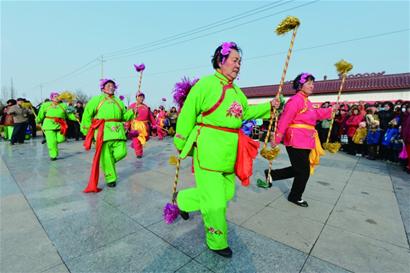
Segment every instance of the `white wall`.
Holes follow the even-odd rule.
[[[343,90],[341,96],[340,101],[361,101],[359,100],[368,101],[378,101],[401,100],[406,101],[404,100],[410,101],[410,89],[401,89],[403,90],[389,91],[366,92],[362,93],[353,93],[351,92],[343,94]],[[308,97],[311,102],[337,101],[337,94],[314,95],[314,94]],[[249,98],[248,101],[249,104],[256,104],[268,101],[273,98]],[[285,97],[286,100],[288,97]]]

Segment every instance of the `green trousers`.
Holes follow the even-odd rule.
[[[4,139],[9,140],[11,140],[12,132],[13,134],[13,128],[15,127],[11,126],[4,126]]]
[[[48,145],[49,154],[50,158],[56,158],[58,155],[58,143],[61,143],[65,141],[65,139],[64,135],[61,134],[59,130],[48,130],[44,131],[46,139],[47,147]]]
[[[228,247],[227,233],[228,231],[226,217],[227,202],[233,198],[235,191],[235,173],[229,174],[204,170],[199,167],[197,156],[197,150],[195,149],[193,154],[194,158],[194,172],[196,184],[196,187],[182,190],[178,193],[177,202],[179,208],[184,211],[189,212],[200,210],[204,221],[206,238],[207,244],[210,249],[219,250]]]
[[[111,183],[117,181],[117,175],[115,165],[115,163],[126,157],[127,153],[126,142],[122,140],[110,140],[104,142],[102,148],[100,160],[100,165],[105,175],[105,179],[106,183]]]

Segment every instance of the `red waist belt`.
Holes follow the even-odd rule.
[[[105,122],[122,122],[118,119],[93,119],[85,140],[83,145],[86,150],[90,150],[95,131],[95,130],[99,129],[97,134],[96,145],[96,151],[93,160],[91,172],[89,179],[88,185],[84,190],[84,192],[98,192],[102,190],[96,186],[98,186],[99,170],[99,165],[102,148],[103,143],[104,129]]]
[[[68,129],[68,126],[65,120],[66,119],[56,117],[52,117],[46,116],[45,118],[54,120],[54,122],[58,123],[60,126],[60,133],[65,136]]]
[[[253,170],[253,161],[256,157],[258,153],[259,146],[259,142],[253,140],[245,134],[244,134],[242,130],[230,128],[215,126],[207,124],[199,123],[198,126],[206,127],[227,132],[236,133],[238,134],[238,139],[237,156],[235,164],[235,172],[236,176],[240,179],[243,186],[249,186],[250,182],[249,178],[252,176]]]

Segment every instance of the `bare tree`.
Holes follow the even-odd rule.
[[[81,102],[85,103],[90,100],[90,96],[85,93],[80,89],[76,89],[75,93],[76,97],[77,102],[78,101],[83,101]]]

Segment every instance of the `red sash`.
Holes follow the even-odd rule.
[[[54,120],[54,122],[58,123],[60,126],[60,133],[65,136],[68,129],[68,126],[65,120],[66,119],[55,117],[50,117],[46,116],[45,118]]]
[[[99,165],[102,148],[103,143],[104,129],[105,122],[119,122],[122,120],[116,119],[93,119],[85,140],[83,145],[86,150],[90,150],[95,131],[98,129],[97,137],[96,142],[96,151],[93,160],[91,172],[89,179],[88,186],[82,191],[86,193],[93,192],[98,192],[102,189],[98,188],[99,172]]]

